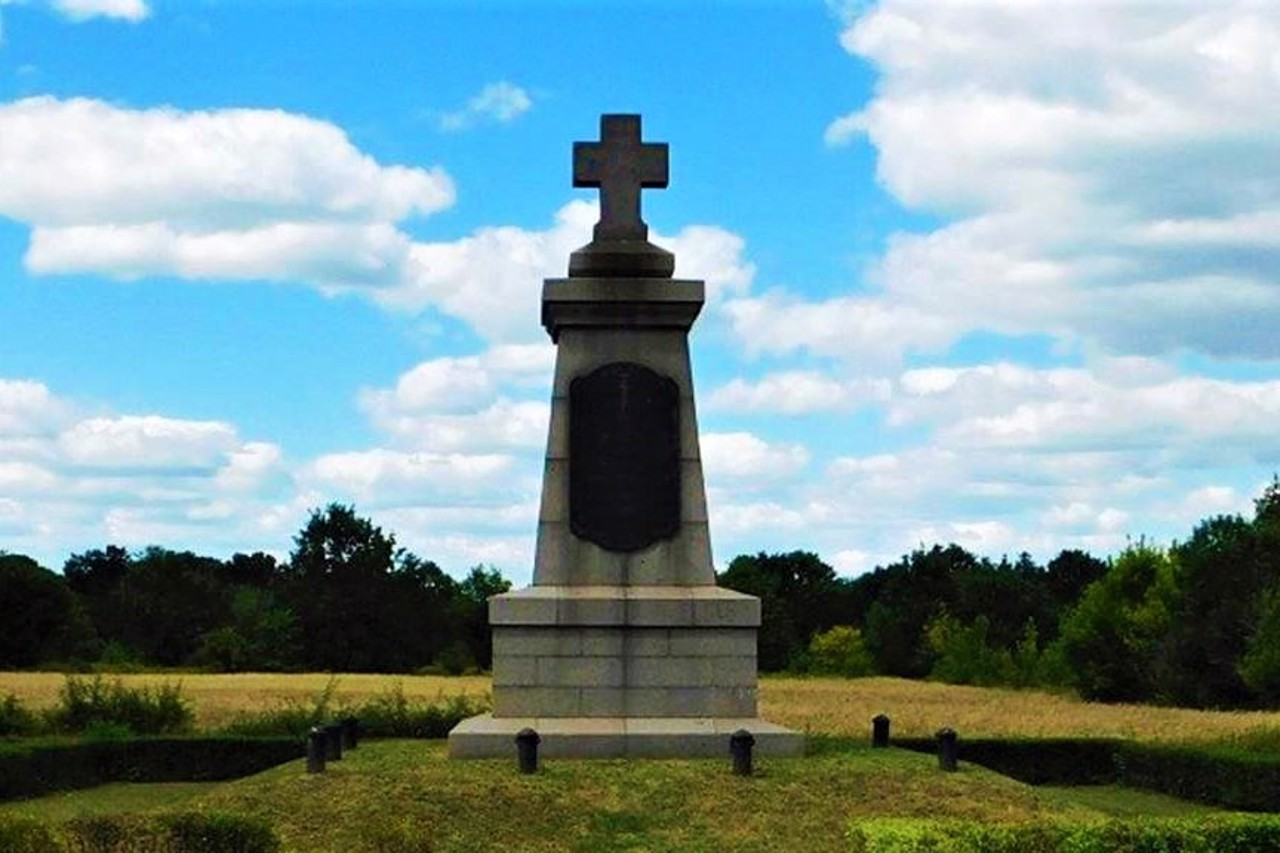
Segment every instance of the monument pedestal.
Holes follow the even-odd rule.
[[[756,636],[761,614],[757,598],[712,586],[635,585],[627,586],[536,586],[492,598],[490,608],[494,645],[494,713],[467,719],[449,734],[451,758],[514,757],[514,735],[528,726],[541,736],[540,754],[550,757],[721,757],[727,754],[728,736],[742,728],[753,734],[758,755],[791,756],[803,753],[801,736],[758,718]]]
[[[789,756],[803,753],[803,736],[758,719],[756,634],[761,621],[758,598],[715,586],[687,337],[705,299],[702,281],[668,279],[671,255],[650,246],[656,261],[648,267],[637,193],[633,223],[602,199],[602,210],[615,218],[607,229],[597,225],[597,241],[576,254],[571,277],[544,282],[542,322],[558,346],[532,587],[490,598],[489,617],[493,632],[493,712],[460,722],[449,734],[449,755],[455,758],[516,757],[515,734],[528,726],[541,736],[540,753],[549,757],[663,757],[728,756],[729,735],[742,728],[752,733],[760,755]],[[639,117],[606,117],[602,134],[628,152],[653,147],[639,143]],[[621,169],[622,178],[641,180],[626,169],[626,156],[591,163],[596,170]],[[643,186],[665,186],[665,146],[660,147],[661,176]],[[601,240],[601,232],[630,234],[624,241]]]
[[[545,758],[592,759],[597,758],[727,758],[729,738],[742,728],[753,734],[755,755],[771,757],[795,757],[803,754],[803,737],[795,732],[757,718],[629,717],[593,717],[499,718],[487,714],[463,720],[449,735],[449,757],[457,759],[492,758],[514,759],[516,755],[515,741],[516,734],[528,726],[540,735],[539,756]]]

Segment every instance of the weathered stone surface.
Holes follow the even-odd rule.
[[[731,627],[754,628],[760,625],[760,602],[755,597],[713,586],[636,585],[538,585],[492,597],[489,602],[489,621],[492,626],[533,626],[537,625],[590,626],[626,625],[636,627]]]
[[[729,737],[738,729],[745,729],[755,738],[754,755],[773,758],[798,757],[804,753],[804,739],[800,734],[755,717],[671,718],[618,717],[612,718],[497,718],[486,714],[463,721],[449,735],[450,758],[516,758],[514,735],[523,728],[533,728],[542,738],[539,748],[540,757],[553,759],[700,757],[723,758],[728,756]]]
[[[705,300],[705,284],[697,280],[612,279],[601,278],[548,279],[544,282],[541,322],[555,343],[563,344],[568,333],[589,334],[594,345],[591,351],[603,363],[615,360],[635,360],[639,355],[627,355],[639,346],[651,341],[655,333],[676,334],[682,341],[700,312]],[[581,367],[576,361],[589,354],[561,350],[557,357],[566,356],[564,367],[574,372]],[[601,332],[616,336],[607,339]],[[660,365],[652,365],[662,373]]]
[[[600,189],[601,218],[594,228],[592,243],[572,253],[570,260],[570,275],[632,275],[670,277],[674,269],[674,257],[668,252],[647,242],[648,230],[640,215],[641,188],[665,188],[668,182],[668,149],[666,144],[645,143],[641,142],[641,119],[639,115],[614,114],[601,116],[601,142],[576,142],[573,147],[573,183],[575,187],[596,187]]]

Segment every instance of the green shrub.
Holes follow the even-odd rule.
[[[38,728],[37,718],[23,706],[20,700],[14,694],[7,694],[0,701],[0,737],[28,736],[36,732]]]
[[[93,668],[97,672],[120,673],[134,673],[142,671],[144,667],[138,654],[117,640],[111,640],[104,645],[101,653]]]
[[[956,684],[970,684],[984,686],[1015,683],[1017,677],[1013,660],[1009,650],[992,648],[988,643],[989,619],[981,614],[968,626],[944,611],[925,626],[925,641],[936,658],[929,675],[930,679]]]
[[[1030,739],[967,739],[962,736],[957,740],[958,760],[977,764],[1028,784],[1056,784],[1067,785],[1108,784],[1116,781],[1115,755],[1122,741],[1110,739],[1062,738]],[[937,740],[922,738],[895,738],[892,745],[918,752],[937,753]]]
[[[836,675],[846,677],[860,677],[874,674],[873,661],[859,630],[849,626],[835,626],[829,630],[815,634],[809,644],[807,657],[809,671],[815,674]]]
[[[1035,853],[1199,853],[1244,853],[1280,849],[1280,819],[1270,816],[1234,815],[1208,818],[1155,818],[1112,820],[1081,824],[983,824],[965,821],[937,821],[889,818],[853,822],[848,831],[849,849],[858,853]]]
[[[1116,753],[1117,775],[1122,784],[1154,790],[1180,797],[1230,808],[1251,811],[1280,811],[1280,755],[1237,746],[1132,744],[1121,744]]]
[[[155,816],[111,816],[74,819],[61,826],[59,843],[45,849],[53,851],[63,850],[78,853],[276,853],[280,848],[279,842],[268,825],[261,821],[240,816],[220,814],[181,813]]]
[[[437,663],[444,672],[449,675],[460,675],[477,670],[476,661],[471,649],[464,640],[454,640],[437,655]]]
[[[13,817],[0,814],[0,851],[7,853],[45,853],[57,849],[57,844],[51,831],[46,825],[32,819]]]
[[[126,687],[119,679],[109,683],[99,675],[89,679],[68,676],[61,691],[59,703],[46,714],[51,729],[64,732],[83,732],[95,727],[110,726],[123,727],[133,734],[144,735],[167,734],[189,730],[193,719],[193,712],[189,702],[181,695],[181,685],[164,683],[155,687]]]
[[[428,739],[444,737],[461,720],[490,710],[488,698],[465,695],[437,696],[434,700],[407,697],[399,683],[360,704],[338,705],[332,702],[333,681],[309,704],[287,701],[275,708],[239,716],[224,728],[225,733],[246,736],[271,736],[288,735],[301,738],[313,727],[346,716],[358,717],[363,736]]]
[[[303,756],[306,748],[300,739],[290,738],[148,738],[129,740],[32,740],[0,745],[0,800],[40,796],[53,791],[90,787],[117,781],[142,782],[213,781],[242,777]]]
[[[184,853],[274,853],[280,849],[280,845],[269,824],[264,821],[240,816],[215,813],[186,813],[164,816],[158,819],[166,831],[172,849]]]
[[[1280,754],[1258,746],[1271,743],[1275,733],[1261,732],[1235,742],[1215,745],[1178,745],[1122,742],[1118,740],[1057,738],[1046,739],[957,739],[959,760],[974,763],[1028,784],[1105,784],[1115,782],[1219,806],[1248,811],[1280,811]],[[892,745],[919,752],[936,753],[936,740],[927,738],[895,738]]]
[[[340,713],[333,699],[338,682],[336,677],[331,676],[321,690],[308,703],[286,698],[277,707],[260,711],[241,713],[223,729],[227,734],[263,737],[270,736],[288,736],[304,738],[312,727],[328,722]]]
[[[350,710],[350,714],[359,718],[361,731],[371,737],[422,738],[444,738],[459,721],[489,710],[487,699],[479,699],[463,694],[445,697],[439,695],[434,702],[424,699],[411,699],[405,696],[401,685],[397,683],[393,687]]]

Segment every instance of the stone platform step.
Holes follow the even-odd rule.
[[[729,757],[729,737],[741,728],[755,736],[755,755],[774,757],[796,757],[804,754],[804,738],[802,734],[758,718],[688,718],[676,717],[632,718],[572,717],[494,717],[489,713],[463,720],[448,735],[449,757],[456,759],[489,758],[516,758],[515,735],[524,728],[531,728],[540,735],[539,756],[547,758],[670,758]]]

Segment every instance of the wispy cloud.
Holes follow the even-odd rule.
[[[137,22],[150,16],[150,8],[145,0],[53,0],[52,5],[56,12],[75,22],[101,17]]]
[[[515,120],[532,108],[534,102],[525,89],[504,80],[487,85],[461,109],[446,113],[440,119],[440,127],[446,131],[460,131],[481,123],[507,124]]]

